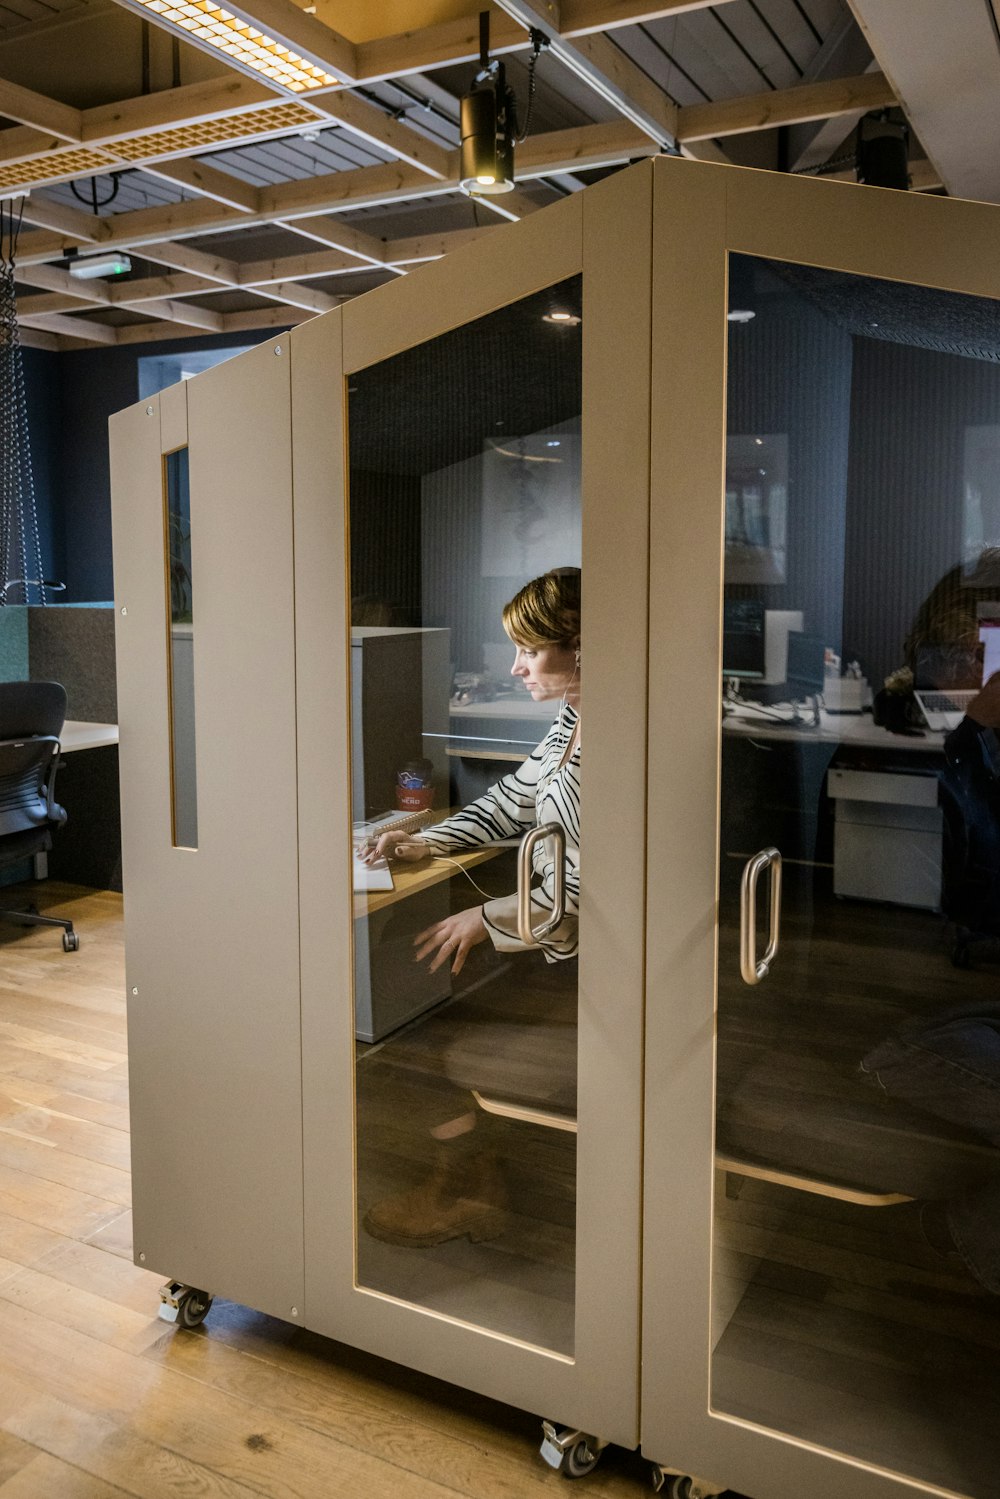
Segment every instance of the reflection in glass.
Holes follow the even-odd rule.
[[[355,903],[354,908],[358,1284],[569,1355],[574,1338],[577,897],[579,885],[579,786],[580,328],[545,322],[554,295],[579,310],[579,279],[513,305],[349,378],[352,776]],[[566,834],[566,916],[541,947],[521,939],[516,916],[517,843],[539,821],[559,821]],[[534,852],[533,926],[550,916],[557,850],[549,839]],[[545,619],[527,657],[523,589],[557,567],[565,570],[532,599]]]
[[[180,847],[197,848],[197,800],[194,671],[193,664],[194,640],[193,585],[188,449],[182,447],[164,457],[164,492],[169,613],[168,643],[169,661],[173,815],[173,844]]]
[[[995,1417],[1000,1316],[1000,1002],[1000,685],[984,685],[1000,664],[997,432],[1000,428],[1000,322],[993,304],[919,288],[737,256],[730,259],[734,304],[758,315],[729,329],[729,466],[756,518],[750,544],[732,546],[735,483],[727,483],[717,1145],[721,1159],[715,1229],[712,1403],[718,1410],[978,1499],[995,1493],[1000,1448]],[[785,856],[781,950],[770,975],[754,989],[740,982],[738,879],[748,857],[772,844]],[[778,510],[752,478],[753,454],[782,444]],[[770,519],[780,511],[782,565],[777,567]]]

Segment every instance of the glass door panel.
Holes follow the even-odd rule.
[[[354,860],[354,1009],[356,1040],[356,1284],[568,1356],[574,1352],[577,1022],[578,752],[573,742],[580,539],[581,281],[576,277],[351,376],[348,388],[351,612],[351,723]],[[533,579],[562,569],[548,592],[565,611],[551,661],[534,639],[517,642],[532,654],[518,658],[503,625],[504,609]],[[516,908],[520,839],[538,823],[558,823],[566,845],[551,836],[535,846],[532,927],[556,918],[556,864],[565,870],[565,915],[542,943],[524,941]]]
[[[1000,1326],[1000,754],[1000,689],[983,685],[1000,667],[1000,326],[996,304],[929,289],[735,255],[730,274],[723,680],[717,1143],[719,1174],[714,1250],[713,1409],[916,1479],[985,1499],[997,1491]],[[757,887],[758,933],[748,934],[740,881],[752,855],[772,847],[782,855],[780,946],[769,972],[755,981],[769,933],[768,872]]]

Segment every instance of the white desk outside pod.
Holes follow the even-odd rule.
[[[64,754],[87,749],[116,745],[119,741],[119,729],[117,724],[70,720],[66,720],[60,737],[61,751]]]

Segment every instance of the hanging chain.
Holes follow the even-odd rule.
[[[23,210],[23,198],[16,209],[14,200],[0,204],[0,606],[11,602],[47,604],[31,458],[23,363],[16,306],[15,257]],[[19,591],[21,598],[9,598],[11,591]]]

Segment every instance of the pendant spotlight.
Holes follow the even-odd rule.
[[[479,18],[480,42],[479,68],[470,91],[460,101],[461,156],[461,187],[470,196],[503,194],[514,189],[514,152],[516,143],[525,139],[529,125],[534,92],[534,72],[539,54],[550,43],[542,32],[532,29],[530,34],[533,51],[529,66],[528,101],[524,132],[518,130],[516,95],[507,84],[503,62],[489,58],[489,11],[482,11]]]

